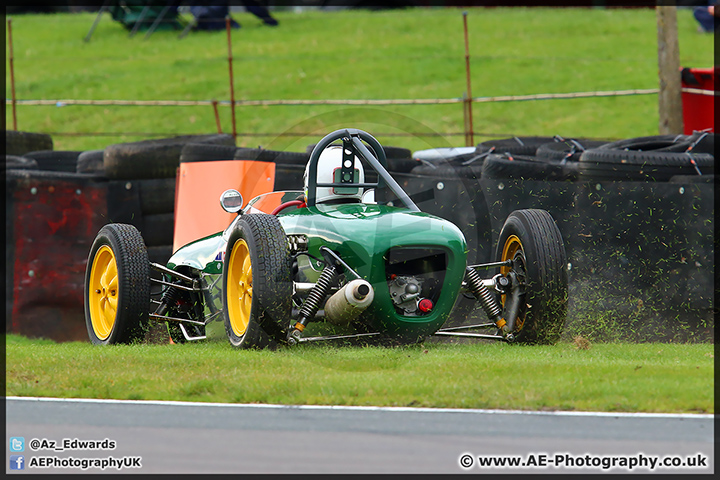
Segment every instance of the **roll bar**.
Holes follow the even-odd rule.
[[[325,136],[314,148],[309,158],[307,206],[316,206],[316,187],[350,187],[367,188],[388,186],[393,193],[398,197],[409,210],[419,212],[420,210],[401,187],[387,171],[387,160],[384,150],[380,144],[372,135],[359,129],[345,128],[333,132]],[[345,170],[345,159],[351,160],[349,170],[351,174],[354,167],[353,156],[361,157],[376,171],[379,177],[377,183],[358,183],[342,181],[346,176],[340,175],[341,181],[330,183],[317,183],[317,165],[320,155],[330,144],[339,139],[343,140],[343,165],[341,169]],[[363,142],[364,140],[377,154],[376,158]],[[353,179],[352,174],[346,177]]]

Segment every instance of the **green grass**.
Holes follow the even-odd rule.
[[[403,10],[277,11],[280,27],[269,28],[247,12],[233,15],[243,26],[231,33],[236,99],[407,99],[460,98],[466,90],[462,10],[453,8],[420,8]],[[229,100],[226,32],[194,32],[180,41],[174,31],[157,31],[146,41],[142,32],[133,37],[106,13],[88,43],[83,42],[96,14],[14,15],[12,21],[16,91],[18,99]],[[657,88],[657,18],[653,9],[549,8],[468,8],[468,18],[473,97]],[[385,144],[418,149],[463,145],[463,116],[461,104],[381,107],[309,106],[237,107],[237,121],[238,145],[301,151],[335,128],[350,126],[366,129]],[[514,135],[562,135],[567,137],[622,138],[658,134],[657,95],[626,97],[474,104],[473,113],[477,143],[491,137]],[[211,133],[217,131],[212,107],[17,106],[18,130],[54,133],[55,150],[87,150],[148,137],[122,133],[165,134]],[[681,65],[702,68],[713,65],[713,35],[698,34],[690,8],[677,10]],[[223,131],[232,131],[230,107],[219,106]],[[10,76],[6,67],[6,98],[10,98]],[[6,124],[12,126],[12,108],[6,108]],[[114,133],[110,136],[76,136],[93,132]],[[394,136],[414,132],[425,136]]]
[[[524,347],[493,343],[455,345],[429,344],[406,347],[343,347],[312,345],[268,351],[237,351],[225,342],[179,345],[147,345],[98,347],[82,342],[57,343],[7,335],[7,395],[248,403],[331,405],[362,405],[500,409],[714,413],[714,345],[705,344],[602,344],[560,343],[554,346]]]

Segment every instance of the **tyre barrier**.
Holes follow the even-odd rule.
[[[477,153],[483,153],[492,150],[497,153],[507,153],[513,155],[519,155],[534,156],[541,145],[556,141],[556,137],[540,136],[525,136],[517,137],[510,137],[512,138],[489,140],[481,143],[477,145]]]
[[[570,310],[565,332],[605,341],[646,341],[651,340],[714,341],[714,322],[713,175],[697,176],[680,175],[667,182],[637,181],[558,181],[482,178],[481,183],[490,212],[492,238],[496,239],[505,217],[514,210],[524,208],[541,208],[550,212],[562,233],[568,255],[570,283]]]
[[[76,166],[76,173],[93,173],[99,175],[105,176],[105,172],[103,160],[104,154],[104,149],[99,149],[97,150],[93,150],[81,152],[77,157]]]
[[[180,161],[180,157],[183,147],[189,143],[198,143],[233,146],[235,145],[235,139],[229,134],[212,134],[210,135],[190,135],[110,145],[104,149],[104,156],[103,160],[106,177],[113,179],[165,178],[174,177]]]
[[[53,150],[53,144],[52,137],[47,134],[10,130],[5,130],[5,136],[6,140],[5,145],[5,151],[6,155],[14,155],[21,156],[26,153],[34,151]]]
[[[4,167],[6,170],[11,169],[38,169],[38,164],[36,160],[28,158],[22,156],[12,155],[5,155],[4,160]]]
[[[503,221],[514,210],[537,207],[551,212],[565,240],[569,265],[570,309],[564,335],[579,335],[598,340],[644,341],[649,340],[714,341],[714,155],[714,135],[696,131],[693,135],[641,137],[611,142],[553,137],[517,137],[533,154],[517,153],[523,146],[516,140],[438,154],[435,159],[413,159],[412,170],[392,174],[421,210],[450,220],[462,230],[469,245],[468,261],[475,264],[493,260],[494,248]],[[276,162],[275,190],[301,190],[305,153],[236,148],[219,135],[152,140],[143,151],[136,142],[78,153],[74,172],[48,170],[50,152],[34,143],[24,154],[6,154],[6,331],[61,340],[87,340],[82,311],[82,278],[92,238],[105,223],[129,223],[143,233],[150,261],[165,264],[171,255],[175,200],[175,177],[166,173],[182,161],[227,160],[256,153],[256,160]],[[138,158],[149,159],[159,149],[167,152],[162,169],[143,165],[133,174]],[[461,297],[459,312],[480,318],[483,313]],[[106,158],[125,159],[114,164],[116,179],[106,171]],[[46,139],[26,133],[15,137],[48,143]],[[65,160],[78,152],[56,152]]]
[[[36,151],[23,154],[23,157],[33,159],[37,162],[39,170],[54,171],[71,172],[75,173],[77,169],[77,164],[78,156],[83,152],[77,151],[67,151],[44,150],[40,151]]]
[[[237,149],[234,144],[230,145],[221,144],[221,145],[201,143],[188,143],[182,147],[180,158],[179,157],[180,163],[187,162],[208,161],[225,160],[232,159]]]
[[[411,150],[403,147],[387,146],[382,146],[386,157],[388,171],[394,173],[409,173],[414,167],[418,166],[420,162],[412,156]],[[306,148],[307,158],[303,165],[305,165],[316,144],[311,144]]]

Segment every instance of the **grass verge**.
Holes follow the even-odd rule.
[[[393,348],[314,345],[268,351],[237,351],[222,341],[182,345],[146,345],[98,347],[82,342],[57,343],[7,335],[6,395],[244,403],[331,405],[356,405],[582,411],[714,413],[714,346],[709,344],[594,344],[581,340],[549,346],[526,347],[495,343],[453,345],[429,344]]]

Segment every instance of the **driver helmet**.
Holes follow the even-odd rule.
[[[317,162],[317,183],[339,183],[343,159],[343,146],[328,146],[320,155]],[[316,187],[316,204],[327,202],[333,200],[362,200],[363,189],[356,187]],[[352,183],[364,183],[364,170],[361,162],[356,155],[354,158],[355,177]],[[309,186],[309,180],[308,182],[310,162],[305,167],[304,178],[304,190],[305,196],[307,199]]]

